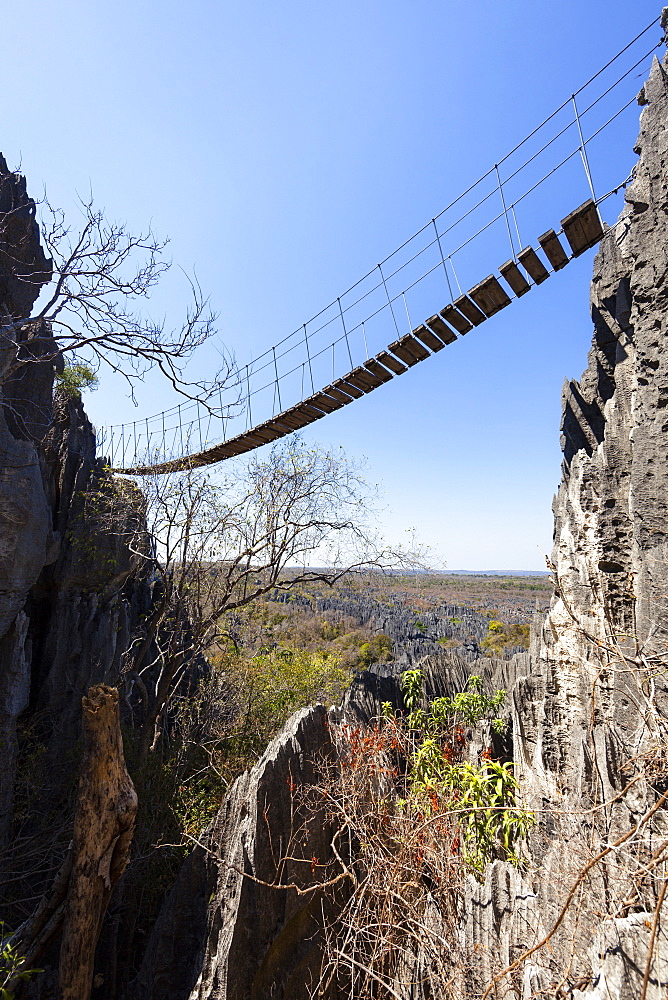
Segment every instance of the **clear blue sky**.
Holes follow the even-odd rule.
[[[46,185],[51,201],[74,213],[77,195],[91,191],[110,216],[170,237],[173,262],[196,274],[219,314],[220,337],[242,363],[297,327],[394,249],[536,125],[661,11],[655,0],[562,0],[558,7],[521,0],[467,3],[430,0],[340,0],[336,3],[191,0],[190,4],[144,0],[24,2],[3,9],[5,99],[1,148],[12,166],[20,165],[36,198]],[[589,253],[461,341],[368,397],[317,423],[306,436],[368,460],[368,477],[381,484],[386,509],[381,525],[395,542],[411,527],[438,550],[450,568],[541,568],[552,537],[551,499],[560,479],[559,424],[561,383],[583,371],[589,344],[588,287],[593,254]],[[110,379],[85,399],[93,421],[102,424],[134,419],[174,404],[165,387],[150,378],[136,408]],[[633,108],[605,148],[600,167],[620,181],[630,169],[639,108]],[[158,315],[179,316],[186,283],[176,268],[153,301]],[[557,206],[553,224],[588,196],[585,186]],[[481,279],[503,261],[482,254],[474,279]],[[525,220],[528,240],[546,229]],[[214,364],[215,351],[203,352],[201,369]]]

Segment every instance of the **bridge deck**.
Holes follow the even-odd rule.
[[[445,347],[510,304],[512,299],[495,275],[490,275],[463,295],[379,353],[328,386],[268,420],[229,440],[193,454],[157,464],[113,470],[120,473],[137,475],[162,474],[210,465],[253,450],[302,428],[377,388]],[[596,204],[591,198],[561,221],[561,231],[568,242],[570,258],[555,230],[550,230],[537,240],[550,267],[555,271],[599,242],[604,232]],[[548,278],[550,272],[533,247],[528,246],[519,251],[518,261],[530,280],[524,275],[515,261],[509,261],[500,266],[499,273],[514,296],[519,297]]]

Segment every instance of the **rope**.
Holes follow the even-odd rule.
[[[309,369],[311,384],[311,390],[313,394],[314,390],[314,384],[313,377],[310,354],[309,349],[308,336],[306,324],[304,324],[304,334],[307,357]]]

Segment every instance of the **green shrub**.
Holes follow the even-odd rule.
[[[15,994],[14,990],[23,982],[27,981],[34,975],[43,970],[39,969],[23,969],[24,961],[11,944],[9,939],[11,935],[6,934],[4,923],[0,921],[0,936],[3,940],[0,946],[0,1000],[14,1000]]]
[[[477,877],[481,877],[485,863],[500,855],[513,864],[519,864],[516,847],[533,823],[533,815],[517,806],[516,796],[519,786],[513,772],[513,764],[492,760],[489,750],[478,765],[464,758],[470,739],[464,727],[475,727],[486,721],[496,732],[503,732],[505,721],[494,716],[505,699],[505,692],[499,689],[490,697],[481,692],[481,677],[474,675],[470,677],[465,690],[454,695],[435,699],[427,708],[423,708],[423,676],[419,668],[402,673],[402,691],[407,712],[406,725],[414,737],[407,756],[407,798],[401,801],[401,807],[426,816],[436,813],[455,813],[460,831],[464,864]],[[385,705],[385,717],[391,714]]]
[[[530,626],[526,624],[513,623],[507,624],[497,620],[491,620],[489,624],[489,631],[487,636],[481,641],[480,645],[486,656],[502,656],[506,649],[516,647],[528,648],[530,641]]]
[[[79,399],[82,391],[87,389],[95,390],[99,384],[99,380],[93,369],[85,363],[66,363],[62,372],[55,372],[54,377],[55,384],[68,398]]]

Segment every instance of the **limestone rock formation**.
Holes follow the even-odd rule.
[[[320,705],[295,714],[256,766],[237,779],[202,844],[190,855],[152,933],[140,974],[126,996],[131,1000],[161,1000],[165,997],[223,998],[279,996],[296,1000],[307,1000],[319,968],[321,907],[328,905],[321,892],[297,893],[295,889],[274,886],[309,886],[313,880],[313,866],[297,860],[279,863],[283,855],[312,858],[314,865],[329,857],[332,829],[301,807],[297,789],[305,796],[331,752],[326,710]]]
[[[27,319],[43,283],[50,279],[51,267],[41,248],[34,203],[27,195],[24,177],[11,172],[0,156],[0,333],[4,339],[0,345],[0,742],[0,842],[5,838],[11,822],[16,754],[16,726],[19,715],[29,709],[40,713],[54,760],[62,760],[80,734],[81,698],[93,683],[117,682],[121,655],[127,647],[130,624],[146,607],[151,597],[143,580],[130,580],[134,567],[126,545],[128,534],[137,529],[113,503],[104,524],[88,514],[82,498],[104,474],[95,456],[95,435],[80,400],[54,393],[55,344],[47,327],[37,327]]]

